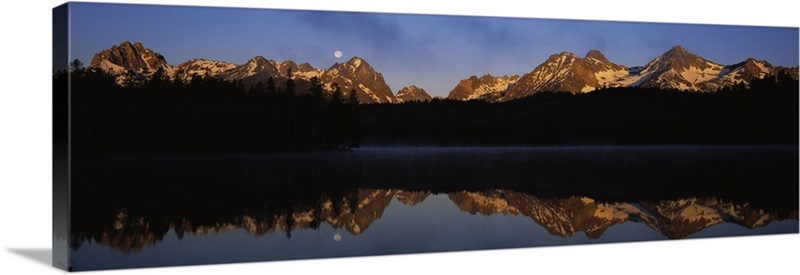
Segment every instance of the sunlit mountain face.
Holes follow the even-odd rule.
[[[791,79],[797,80],[797,67],[775,67],[766,61],[753,58],[731,65],[719,64],[692,53],[681,46],[675,46],[642,66],[626,66],[614,63],[598,50],[590,50],[582,57],[570,52],[554,53],[542,63],[537,65],[531,64],[533,70],[520,76],[516,75],[493,76],[487,73],[479,77],[474,75],[460,81],[447,95],[448,100],[478,100],[490,102],[505,102],[547,92],[561,92],[575,94],[587,93],[607,88],[631,87],[652,89],[677,90],[692,93],[712,93],[739,85],[748,85],[751,81],[763,79],[769,75],[788,74]],[[327,93],[334,93],[334,83],[344,93],[355,91],[360,103],[397,103],[417,101],[430,101],[431,97],[423,88],[412,86],[404,87],[395,95],[385,81],[382,73],[372,67],[363,58],[353,57],[344,63],[336,63],[327,69],[315,68],[308,63],[298,64],[291,60],[277,61],[258,56],[252,58],[244,64],[238,65],[223,61],[200,59],[189,60],[176,66],[168,65],[164,56],[138,42],[133,43],[125,41],[93,55],[89,68],[102,70],[114,76],[118,84],[125,85],[133,78],[152,78],[158,71],[158,77],[178,80],[187,83],[195,79],[214,78],[232,82],[239,82],[248,86],[264,85],[270,80],[280,85],[290,78],[297,82],[301,91],[307,91],[312,77],[321,83]]]
[[[94,55],[88,69],[97,69],[113,76],[119,85],[128,86],[135,80],[143,81],[159,78],[187,83],[204,79],[217,79],[233,83],[240,83],[250,88],[269,83],[282,86],[290,79],[297,85],[295,93],[301,95],[306,93],[314,81],[321,84],[324,92],[332,94],[338,88],[343,95],[354,91],[360,103],[391,103],[399,101],[385,82],[382,74],[378,72],[363,59],[355,56],[342,63],[336,63],[327,69],[315,68],[308,63],[298,64],[291,60],[278,61],[259,56],[249,59],[245,64],[239,65],[223,61],[209,60],[200,58],[183,62],[176,66],[169,65],[163,55],[144,47],[142,43],[126,41],[103,50]],[[407,91],[401,101],[414,101],[431,100],[424,90],[418,89],[414,91]]]

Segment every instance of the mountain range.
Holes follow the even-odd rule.
[[[799,68],[774,66],[766,61],[749,58],[733,65],[724,65],[713,62],[692,53],[680,46],[676,46],[642,66],[628,67],[611,62],[599,50],[590,50],[583,58],[569,52],[553,54],[544,62],[522,76],[515,75],[494,76],[487,74],[480,77],[472,76],[462,80],[449,92],[447,98],[454,100],[483,100],[493,102],[502,102],[526,97],[540,92],[551,92],[584,93],[607,87],[635,87],[665,89],[674,89],[690,92],[712,93],[740,83],[746,86],[753,79],[783,72],[797,79]],[[147,78],[159,71],[169,78],[188,82],[195,78],[216,78],[228,81],[240,81],[246,86],[266,83],[271,77],[277,88],[281,87],[290,78],[296,83],[295,93],[304,94],[310,89],[312,78],[316,77],[328,93],[333,93],[335,83],[345,96],[355,90],[360,103],[396,103],[412,101],[428,101],[432,98],[424,89],[414,86],[404,87],[395,94],[386,83],[382,75],[363,59],[355,56],[343,63],[336,63],[326,69],[315,68],[308,63],[298,64],[290,60],[281,62],[257,56],[240,65],[222,61],[202,59],[193,59],[175,66],[169,65],[161,54],[146,48],[140,42],[132,43],[127,41],[95,54],[89,66],[111,73],[121,85],[133,78]]]
[[[575,94],[588,92],[607,87],[635,87],[679,90],[689,92],[713,93],[722,88],[730,87],[738,83],[748,85],[751,80],[784,71],[797,80],[798,68],[776,67],[766,61],[749,58],[739,63],[731,65],[721,65],[689,52],[681,46],[676,46],[642,66],[628,67],[611,62],[599,50],[590,50],[583,58],[569,52],[564,52],[552,55],[543,63],[539,65],[530,72],[523,75],[514,83],[508,83],[507,88],[497,86],[493,89],[464,93],[462,88],[464,82],[471,79],[464,80],[449,94],[448,99],[467,99],[482,98],[492,101],[508,101],[525,97],[542,92],[566,92]],[[505,82],[501,79],[484,76],[480,79],[480,83]]]
[[[336,63],[327,69],[315,68],[308,63],[297,64],[290,60],[280,62],[259,56],[253,57],[244,64],[239,65],[223,61],[200,59],[193,59],[175,66],[169,65],[163,56],[137,42],[133,43],[127,41],[95,54],[89,66],[105,71],[115,76],[119,84],[127,83],[131,79],[152,77],[157,71],[168,78],[188,82],[196,78],[216,78],[228,81],[239,81],[250,88],[258,83],[266,84],[271,77],[277,88],[281,88],[289,78],[295,82],[295,93],[299,94],[308,93],[312,80],[315,76],[327,92],[333,93],[334,82],[344,94],[348,96],[351,91],[355,91],[360,103],[392,103],[398,101],[386,83],[381,73],[377,72],[364,60],[356,56],[343,63]]]

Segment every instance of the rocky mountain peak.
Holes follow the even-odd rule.
[[[328,70],[336,70],[344,74],[355,74],[358,72],[363,71],[366,73],[374,73],[375,71],[366,61],[358,57],[355,56],[343,63],[334,63]]]
[[[366,103],[389,103],[397,101],[394,94],[386,83],[381,73],[378,72],[364,60],[355,56],[344,63],[335,63],[319,77],[322,83],[337,83],[343,91],[356,90],[359,102]]]
[[[748,59],[737,64],[726,66],[719,72],[717,77],[707,82],[701,83],[702,90],[710,91],[714,91],[720,88],[734,85],[738,82],[742,83],[746,83],[755,78],[762,78],[775,70],[775,68],[768,62],[761,60],[757,60],[754,58],[748,58]]]
[[[423,89],[413,85],[402,88],[396,95],[396,97],[400,102],[423,101],[429,101],[433,98]]]
[[[663,54],[658,58],[650,62],[659,67],[659,69],[666,70],[673,69],[680,72],[690,69],[692,67],[702,70],[718,65],[688,51],[681,46],[675,46]]]
[[[118,45],[113,46],[94,55],[89,67],[104,67],[106,68],[116,66],[140,73],[152,73],[159,69],[169,70],[172,67],[167,64],[165,59],[161,54],[157,53],[150,49],[146,48],[139,42],[132,43],[128,41],[124,41]]]
[[[684,48],[681,46],[674,46],[669,50],[661,55],[661,57],[665,60],[679,60],[683,59],[692,58],[694,55],[689,52]]]
[[[758,68],[760,69],[768,67],[770,68],[773,67],[770,63],[764,60],[757,60],[754,58],[749,58],[740,64],[744,63],[744,66],[747,66],[753,68]]]
[[[689,52],[683,47],[679,45],[674,45],[668,52],[668,53],[683,54],[688,54]]]
[[[599,50],[590,50],[583,59],[570,52],[563,52],[551,55],[546,61],[538,66],[532,71],[522,76],[517,83],[504,94],[500,101],[505,101],[525,97],[541,92],[554,92],[585,93],[607,85],[615,80],[628,74],[628,70],[624,67],[610,62]]]
[[[603,53],[602,54],[599,50],[593,49],[589,51],[588,51],[584,58],[588,59],[590,58],[594,59],[607,63],[609,62],[607,58],[605,57]]]
[[[582,61],[583,65],[594,73],[598,73],[604,71],[617,71],[628,70],[626,67],[616,64],[608,60],[604,54],[598,50],[594,49],[588,51]]]
[[[771,72],[774,68],[774,66],[768,62],[764,60],[757,60],[754,58],[749,58],[741,63],[736,65],[742,64],[741,67],[745,68],[747,71],[756,73],[757,74],[764,74],[762,75],[753,75],[753,77],[762,77],[767,74]]]
[[[723,70],[723,66],[705,59],[688,51],[679,45],[674,47],[646,64],[641,71],[630,79],[635,81],[628,85],[650,88],[669,89],[674,89],[686,91],[715,91],[714,87],[705,84],[719,77]]]
[[[480,77],[474,75],[460,81],[450,92],[447,98],[459,100],[485,99],[489,99],[491,102],[491,98],[497,97],[518,81],[519,76],[515,75],[511,76],[496,77],[490,74],[485,74]]]
[[[133,46],[134,49],[141,51],[145,50],[145,49],[141,42],[134,42],[132,46]],[[122,43],[125,44],[129,45],[132,44],[128,41],[126,41]]]
[[[356,72],[358,70],[367,70],[374,71],[374,70],[366,61],[359,57],[355,56],[353,56],[353,57],[344,63],[348,69],[352,71],[352,72]]]
[[[259,55],[252,58],[246,62],[247,64],[251,63],[258,64],[265,64],[270,63],[267,59],[260,55]]]
[[[270,63],[277,69],[280,76],[287,77],[292,77],[296,74],[297,74],[299,70],[299,66],[294,62],[290,60],[286,60],[282,62],[278,62],[270,59]],[[291,70],[293,75],[289,75],[289,70]]]
[[[256,70],[263,70],[267,68],[272,68],[276,67],[268,60],[262,56],[261,57],[260,55],[250,59],[245,65],[251,68],[256,68]]]
[[[547,60],[546,63],[553,64],[558,63],[562,63],[574,61],[574,60],[579,58],[578,56],[571,52],[562,52],[560,53],[551,55]]]
[[[307,71],[311,71],[316,69],[310,64],[306,62],[305,62],[298,65],[298,70],[302,72]]]
[[[262,71],[266,69],[267,68],[274,68],[274,65],[268,60],[262,56],[258,56],[254,57],[247,61],[243,66],[247,68],[248,71],[255,72]]]
[[[221,78],[229,81],[246,80],[251,83],[250,79],[255,78],[265,78],[278,75],[278,70],[271,62],[262,56],[259,55],[250,59],[243,65],[230,69],[219,74]]]
[[[236,67],[236,65],[228,62],[204,59],[192,59],[177,66],[176,71],[176,77],[181,80],[187,82],[195,77],[199,77],[203,78],[208,77],[217,77],[222,73]]]

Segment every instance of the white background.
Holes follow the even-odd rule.
[[[329,274],[352,273],[407,274],[411,273],[494,274],[503,272],[540,273],[566,272],[570,274],[588,272],[633,274],[648,273],[664,274],[677,273],[795,273],[798,268],[796,263],[800,248],[800,234],[774,236],[727,238],[685,241],[674,241],[486,251],[299,261],[106,271],[92,274],[203,274],[306,273],[325,272]],[[51,274],[59,271],[49,267],[51,232],[51,56],[51,8],[63,3],[59,1],[2,1],[0,55],[0,178],[0,268],[4,274],[35,273]],[[273,1],[183,1],[123,1],[131,3],[182,4],[224,6],[446,14],[664,22],[705,23],[780,26],[800,26],[797,5],[779,0],[741,1],[595,1],[588,3],[571,0],[547,1],[516,1],[508,0],[474,1],[405,0],[401,1]]]

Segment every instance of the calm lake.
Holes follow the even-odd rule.
[[[427,147],[363,148],[350,152],[273,154],[169,155],[80,159],[73,162],[71,240],[70,261],[75,270],[239,262],[562,245],[790,233],[798,233],[798,146],[703,147],[568,147],[514,148]]]

